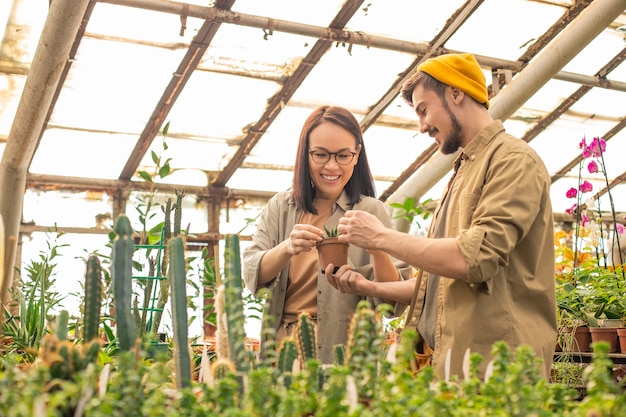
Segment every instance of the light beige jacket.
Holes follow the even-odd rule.
[[[243,278],[248,289],[255,295],[258,290],[258,271],[261,259],[267,251],[288,238],[291,231],[302,215],[302,210],[297,209],[289,191],[282,191],[270,199],[259,219],[256,231],[253,236],[252,245],[245,249],[243,255]],[[330,285],[322,273],[318,272],[316,279],[318,284],[317,305],[317,337],[319,358],[324,365],[333,363],[333,345],[347,343],[348,328],[357,303],[365,297],[351,294],[342,294]],[[382,201],[369,197],[364,197],[351,208],[344,192],[335,204],[333,211],[326,223],[327,228],[335,227],[346,211],[352,209],[370,212],[380,219],[387,227],[391,227],[389,215]],[[269,314],[275,318],[273,325],[277,330],[283,313],[288,278],[289,264],[287,264],[276,278],[267,287],[272,291],[272,299]],[[348,255],[348,262],[358,272],[369,279],[373,279],[373,268],[368,251],[350,244]],[[403,280],[412,277],[413,267],[397,262],[398,272]],[[370,299],[373,307],[383,302],[379,299]],[[396,314],[400,314],[406,306],[397,306]]]

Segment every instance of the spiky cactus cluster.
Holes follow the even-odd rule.
[[[378,319],[376,311],[374,311],[365,299],[359,302],[352,318],[349,330],[349,338],[347,348],[347,362],[356,382],[360,398],[367,399],[373,398],[376,383],[378,370],[378,364],[381,358],[382,330],[381,321]]]
[[[41,342],[37,356],[40,363],[48,368],[52,378],[56,378],[64,380],[73,380],[78,373],[86,369],[89,364],[96,364],[100,350],[100,344],[98,339],[93,339],[82,344],[77,344],[67,339],[68,319],[69,315],[66,310],[62,310],[57,318],[57,322],[55,332],[44,336]]]
[[[315,325],[311,319],[310,314],[303,312],[298,316],[298,320],[295,331],[296,342],[302,365],[312,359],[317,359],[317,352],[316,329]]]

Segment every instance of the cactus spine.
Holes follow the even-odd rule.
[[[229,354],[230,358],[235,364],[238,371],[245,372],[249,369],[249,361],[245,349],[244,311],[242,294],[243,286],[241,277],[240,254],[239,239],[237,235],[227,235],[225,239],[225,249],[224,253],[225,265],[225,275],[224,279],[225,295],[225,307],[228,325],[228,332]]]
[[[317,352],[316,331],[315,326],[311,319],[309,313],[304,312],[299,315],[296,330],[296,338],[299,354],[303,365],[310,360],[317,358]]]
[[[125,351],[130,350],[135,343],[137,336],[137,332],[135,320],[133,317],[131,306],[132,290],[132,259],[134,248],[134,244],[130,222],[126,215],[121,214],[118,218],[114,227],[116,235],[113,245],[112,254],[112,267],[111,272],[113,284],[115,303],[115,317],[117,325],[117,332],[120,348]]]
[[[186,263],[184,253],[184,243],[182,237],[173,237],[168,244],[168,249],[170,257],[169,278],[171,289],[171,302],[173,322],[175,353],[174,359],[176,375],[176,386],[180,390],[191,385],[191,365],[188,342],[187,311],[186,282]]]
[[[88,257],[85,278],[85,294],[84,299],[83,322],[84,329],[83,336],[84,343],[98,337],[99,333],[98,331],[100,319],[102,292],[102,274],[100,260],[96,255],[93,254]]]

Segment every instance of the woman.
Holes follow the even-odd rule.
[[[296,159],[292,189],[278,193],[270,199],[259,220],[252,244],[244,252],[244,279],[247,287],[254,295],[260,288],[268,287],[272,292],[269,314],[275,318],[271,322],[276,331],[277,344],[290,335],[301,312],[308,312],[317,324],[318,355],[322,363],[333,363],[333,345],[346,343],[349,324],[357,303],[365,297],[340,293],[331,286],[318,265],[318,257],[315,244],[322,239],[325,225],[329,230],[336,227],[339,219],[348,210],[355,209],[367,211],[375,215],[389,227],[391,223],[384,204],[375,198],[375,189],[366,154],[360,127],[355,117],[347,110],[341,107],[323,106],[314,110],[305,122],[301,132]],[[393,281],[404,279],[388,255],[382,252],[371,252],[351,245],[348,254],[350,267],[370,280]],[[401,270],[406,279],[410,276],[411,268],[405,265]],[[372,305],[382,303],[382,300],[372,300]],[[332,264],[326,269],[332,271]]]

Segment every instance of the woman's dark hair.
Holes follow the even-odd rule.
[[[324,122],[330,122],[345,129],[355,137],[355,147],[360,147],[360,152],[352,175],[344,188],[349,198],[351,206],[359,201],[362,195],[375,197],[375,188],[373,178],[370,170],[361,130],[359,123],[351,112],[345,108],[334,106],[321,106],[314,110],[304,123],[300,136],[294,170],[292,194],[298,208],[317,215],[317,211],[313,205],[315,190],[310,174],[309,155],[309,136],[311,131]]]

